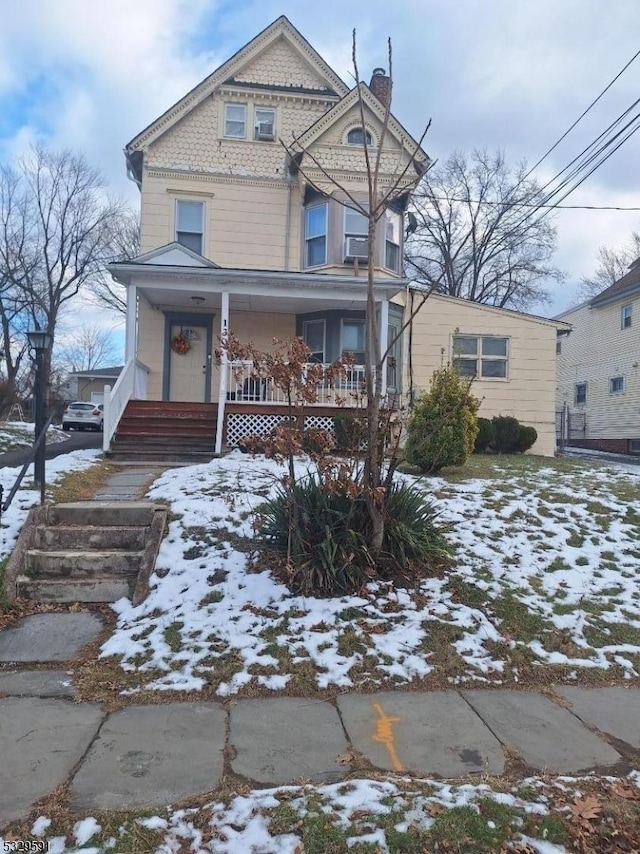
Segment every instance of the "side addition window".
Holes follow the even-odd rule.
[[[275,109],[260,108],[256,108],[255,112],[254,135],[254,140],[267,141],[274,141],[276,130],[275,125],[276,117],[276,113]]]
[[[484,337],[476,336],[454,336],[453,343],[453,365],[462,377],[479,377],[485,379],[506,379],[508,375],[508,338],[488,336]]]
[[[632,305],[627,305],[622,307],[621,312],[621,328],[624,329],[631,328],[632,324]]]
[[[224,136],[227,137],[246,139],[246,104],[225,104],[224,131]]]
[[[308,267],[321,265],[326,263],[327,245],[327,203],[307,207],[305,213],[305,266]]]
[[[204,202],[181,200],[176,200],[176,217],[175,240],[198,254],[203,255],[204,211]]]
[[[575,384],[574,398],[575,405],[582,405],[586,404],[587,400],[587,385],[588,384],[585,382]]]

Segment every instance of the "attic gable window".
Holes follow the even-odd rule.
[[[175,240],[182,245],[203,256],[204,210],[204,202],[183,200],[179,199],[176,203],[176,217]]]
[[[362,127],[357,127],[349,130],[347,137],[347,143],[354,145],[363,145],[366,137],[367,146],[372,146],[372,137],[369,131],[365,131]]]
[[[246,104],[225,104],[225,118],[224,135],[227,137],[246,139]]]

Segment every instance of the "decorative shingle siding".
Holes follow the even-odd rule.
[[[234,79],[241,82],[265,84],[277,86],[291,86],[322,90],[327,89],[327,82],[281,37],[279,40],[264,50],[261,54],[238,73],[234,75]]]

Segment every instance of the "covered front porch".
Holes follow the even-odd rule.
[[[215,451],[219,453],[223,445],[232,446],[244,435],[266,431],[283,417],[287,401],[282,391],[267,379],[256,377],[251,362],[229,362],[223,347],[218,361],[214,353],[230,332],[264,351],[271,351],[274,338],[286,339],[298,335],[308,343],[313,363],[329,364],[348,350],[357,360],[344,379],[319,386],[317,403],[312,405],[316,419],[314,426],[326,426],[337,410],[363,404],[364,360],[364,323],[366,304],[366,277],[245,270],[230,270],[212,266],[157,263],[158,258],[111,266],[111,271],[127,288],[126,365],[122,375],[105,402],[105,450],[109,445],[129,399],[216,405]],[[382,353],[402,322],[402,306],[389,302],[406,284],[400,279],[377,281],[375,293]],[[383,393],[400,394],[401,347],[396,345],[382,376]]]

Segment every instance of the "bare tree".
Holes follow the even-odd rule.
[[[65,366],[67,370],[78,371],[89,371],[99,368],[113,365],[121,357],[113,339],[111,329],[102,327],[97,324],[86,324],[74,331],[73,341],[59,348],[57,358],[60,365]]]
[[[128,209],[123,211],[114,228],[109,261],[126,261],[137,257],[140,253],[139,218],[138,212]],[[119,315],[126,315],[126,288],[116,283],[110,274],[103,268],[97,272],[89,284],[90,289],[97,304]]]
[[[400,155],[391,176],[388,173],[388,166],[382,171],[382,159],[389,133],[393,79],[392,46],[388,39],[388,62],[389,92],[384,104],[384,114],[377,144],[368,141],[367,134],[363,133],[362,147],[366,173],[367,203],[362,203],[350,189],[308,148],[295,139],[290,143],[280,140],[291,160],[311,187],[325,195],[327,183],[335,190],[339,190],[347,201],[337,199],[341,204],[360,213],[368,221],[368,245],[365,353],[366,427],[367,433],[360,484],[367,507],[372,529],[369,545],[373,554],[377,555],[381,551],[385,530],[385,500],[394,472],[394,464],[384,469],[384,441],[385,419],[381,417],[383,405],[382,377],[387,358],[399,336],[388,342],[385,352],[381,352],[380,340],[375,301],[375,268],[377,224],[387,210],[410,192],[426,169],[428,162],[423,159],[421,145],[430,127],[428,123],[415,148],[408,157]],[[360,81],[356,48],[356,33],[354,29],[352,43],[352,59],[362,128],[366,127],[365,115],[364,86]],[[428,289],[421,296],[413,310],[411,320],[419,310],[428,296]],[[409,325],[408,319],[399,334]]]
[[[578,289],[578,294],[581,299],[587,300],[597,295],[612,285],[625,275],[630,265],[636,260],[640,258],[640,232],[633,232],[629,240],[621,247],[617,249],[605,246],[600,246],[597,253],[597,266],[592,276],[583,278]]]
[[[503,307],[525,309],[536,303],[548,301],[549,296],[545,286],[550,280],[561,281],[562,275],[551,263],[556,243],[556,232],[550,217],[535,208],[542,199],[541,188],[528,174],[524,163],[513,169],[509,168],[501,152],[476,151],[468,159],[463,153],[455,153],[429,171],[414,196],[414,233],[407,245],[408,266],[420,282],[433,286],[440,292],[477,302]]]
[[[53,152],[37,144],[19,161],[15,169],[1,168],[0,222],[3,228],[0,234],[0,281],[36,328],[46,330],[54,337],[61,309],[102,269],[112,253],[113,237],[122,213],[122,204],[108,198],[101,174],[89,165],[83,156],[69,151]],[[48,386],[51,363],[50,353],[44,361],[44,382]]]

